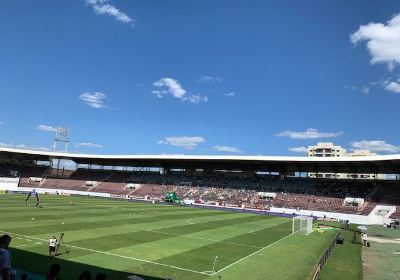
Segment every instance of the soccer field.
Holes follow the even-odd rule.
[[[292,220],[280,217],[181,207],[83,197],[42,196],[42,209],[24,205],[25,196],[19,195],[0,194],[0,212],[2,216],[0,224],[0,231],[14,235],[11,245],[14,266],[44,275],[51,263],[59,263],[62,268],[61,279],[77,279],[77,275],[84,270],[89,270],[94,274],[100,271],[105,272],[109,279],[126,279],[126,275],[137,274],[147,279],[276,279],[309,279],[320,258],[336,232],[319,233],[315,232],[307,236],[291,234]],[[59,250],[62,254],[55,258],[48,257],[47,240],[53,235],[59,236],[61,232],[65,233],[64,240],[70,253],[66,254],[63,247]]]

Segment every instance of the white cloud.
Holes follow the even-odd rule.
[[[106,97],[106,95],[104,93],[100,92],[86,92],[88,93],[83,93],[78,97],[82,100],[89,106],[95,108],[101,108],[105,107],[104,101],[103,101]]]
[[[292,152],[301,153],[307,153],[307,147],[289,147],[288,150]]]
[[[181,85],[177,80],[170,78],[162,78],[152,84],[159,89],[153,90],[152,93],[156,95],[159,99],[166,95],[170,95],[174,97],[183,101],[188,101],[192,103],[208,102],[208,97],[199,95],[189,94],[187,92]]]
[[[0,145],[1,147],[12,148],[26,149],[33,150],[50,151],[50,148],[46,147],[35,147],[29,146],[25,144],[18,144],[16,145],[12,143],[6,143],[0,142]]]
[[[331,138],[338,137],[343,132],[321,132],[316,129],[310,128],[305,131],[295,132],[297,131],[289,131],[289,130],[278,133],[276,136],[281,137],[286,137],[294,139],[306,139],[327,138]]]
[[[386,141],[378,140],[373,140],[371,141],[364,140],[360,141],[351,143],[351,145],[352,149],[357,150],[370,150],[371,152],[382,153],[400,153],[400,146],[396,146],[385,142]]]
[[[373,82],[372,82],[367,85],[363,86],[356,87],[358,86],[350,86],[346,85],[343,87],[347,90],[349,90],[364,93],[362,94],[368,95],[372,87],[377,85],[379,83]]]
[[[41,124],[37,126],[37,129],[42,131],[51,132],[56,132],[57,130],[57,128],[55,127],[42,124]]]
[[[236,95],[236,92],[230,92],[225,94],[224,95],[228,97],[232,97]]]
[[[361,92],[364,94],[368,94],[370,90],[370,87],[366,86],[364,86],[363,88],[362,86]]]
[[[393,82],[389,82],[385,83],[384,88],[385,90],[390,91],[396,93],[400,93],[400,84],[399,82],[391,81]]]
[[[17,148],[26,149],[27,147],[28,146],[24,144],[20,144],[15,146]]]
[[[352,86],[344,85],[344,88],[348,90],[351,90],[356,91],[357,90],[357,86]]]
[[[83,143],[78,143],[74,146],[77,148],[84,147],[97,148],[101,148],[105,147],[103,145],[89,142],[81,142]]]
[[[367,48],[371,56],[371,64],[382,63],[387,63],[389,70],[393,70],[396,64],[400,63],[400,15],[395,15],[392,19],[388,21],[386,25],[382,23],[373,23],[371,22],[365,25],[361,25],[357,31],[350,35],[350,39],[352,43],[356,45],[360,42],[366,41]]]
[[[198,145],[204,142],[206,140],[202,137],[196,136],[192,137],[184,136],[180,137],[176,136],[171,136],[173,137],[165,137],[164,140],[161,140],[156,143],[161,144],[165,144],[179,147],[190,150],[194,149]]]
[[[51,151],[51,149],[47,147],[32,147],[29,149],[35,149],[43,151]]]
[[[220,82],[223,80],[220,77],[216,76],[209,76],[203,75],[205,76],[202,76],[194,80],[197,82],[211,83],[214,82]]]
[[[187,100],[191,102],[192,103],[197,103],[195,104],[202,102],[206,102],[208,101],[208,97],[207,96],[195,95],[190,95],[186,97],[182,100]]]
[[[13,145],[11,144],[6,143],[2,142],[0,142],[0,147],[7,147],[5,148],[13,147]]]
[[[222,152],[235,153],[243,153],[243,151],[236,147],[224,146],[213,146],[212,149],[216,151]]]
[[[86,4],[92,7],[95,12],[96,13],[100,15],[107,15],[112,17],[116,20],[125,23],[133,23],[134,20],[131,18],[125,13],[121,11],[117,8],[111,4],[107,4],[111,1],[107,0],[85,0]]]
[[[166,90],[161,90],[162,94],[166,94],[169,93],[176,98],[180,99],[184,97],[186,93],[186,91],[181,85],[178,81],[171,78],[161,78],[160,80],[153,83],[153,85],[159,88],[166,88]]]

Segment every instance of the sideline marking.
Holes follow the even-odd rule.
[[[166,264],[156,262],[133,257],[126,256],[112,253],[103,251],[96,250],[88,248],[76,246],[75,245],[65,244],[66,245],[71,248],[74,248],[88,251],[103,254],[121,258],[134,260],[146,263],[149,263],[161,266],[172,268],[179,270],[195,273],[209,276],[213,274],[210,273],[197,271]],[[9,232],[4,231],[0,231],[0,232],[5,233],[6,233],[17,236],[21,236],[27,238],[43,241],[49,241],[44,239],[20,234]]]

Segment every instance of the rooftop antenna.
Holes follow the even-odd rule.
[[[54,146],[53,150],[55,153],[56,149],[56,146],[58,142],[62,142],[65,143],[65,152],[69,151],[68,150],[69,138],[69,130],[68,128],[58,127],[56,129],[56,135],[54,141]]]

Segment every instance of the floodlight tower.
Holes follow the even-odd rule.
[[[53,150],[55,153],[56,149],[56,146],[58,142],[64,142],[65,144],[65,152],[69,151],[68,150],[69,138],[69,130],[68,128],[58,127],[56,129],[56,135],[54,141],[54,146]]]

